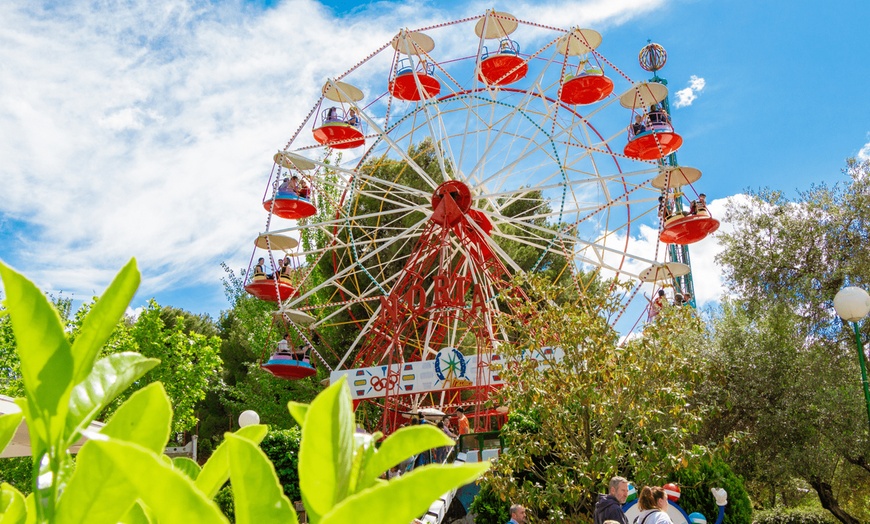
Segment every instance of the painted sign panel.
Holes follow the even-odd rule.
[[[501,373],[507,363],[500,355],[494,354],[486,361],[482,361],[487,357],[465,356],[457,349],[449,347],[442,349],[430,360],[337,371],[332,372],[329,380],[333,383],[342,376],[346,376],[354,400],[382,398],[386,396],[435,392],[448,389],[488,385],[497,386],[504,384]],[[523,358],[535,360],[545,367],[548,360],[561,360],[564,352],[559,348],[546,347],[532,352],[525,352]]]

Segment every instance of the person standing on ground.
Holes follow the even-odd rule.
[[[463,408],[459,407],[456,411],[457,415],[457,422],[458,434],[462,435],[470,433],[470,425]]]
[[[668,498],[663,488],[645,486],[641,491],[637,501],[641,511],[636,520],[637,524],[673,524],[667,513],[668,503]]]
[[[510,519],[507,524],[525,524],[526,520],[525,513],[525,508],[521,505],[517,504],[513,504],[510,508]]]
[[[593,515],[594,524],[602,524],[607,520],[613,520],[623,524],[628,524],[628,520],[623,511],[621,506],[625,503],[628,495],[628,480],[619,476],[614,476],[609,483],[609,493],[606,495],[601,495],[595,507]]]

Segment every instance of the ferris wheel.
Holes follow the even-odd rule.
[[[253,271],[247,287],[257,297],[278,302],[285,321],[313,349],[309,333],[332,347],[315,349],[316,356],[331,370],[333,380],[345,374],[356,401],[373,401],[382,408],[385,428],[396,427],[399,415],[423,407],[472,407],[482,428],[505,410],[487,411],[482,407],[490,392],[501,384],[499,347],[509,341],[498,329],[499,296],[523,293],[510,279],[518,273],[538,273],[582,293],[589,274],[633,280],[638,285],[624,297],[626,306],[645,282],[661,282],[687,275],[688,265],[669,256],[668,244],[696,242],[714,229],[708,211],[690,216],[682,211],[683,189],[699,179],[700,171],[675,165],[673,154],[683,143],[667,115],[653,118],[668,96],[662,83],[634,81],[600,52],[603,37],[592,29],[562,29],[524,21],[504,12],[488,11],[483,15],[415,30],[404,30],[350,70],[324,82],[322,95],[284,149],[278,152],[262,204],[270,216],[257,244],[274,260],[272,243],[283,250],[284,268],[273,267],[273,279]],[[656,229],[665,240],[653,250],[634,251],[632,239],[644,227]],[[531,350],[530,358],[558,357],[558,347]],[[680,233],[667,233],[672,219],[682,219]],[[639,117],[645,126],[631,128]]]

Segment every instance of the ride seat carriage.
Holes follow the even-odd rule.
[[[309,199],[292,192],[277,191],[274,196],[274,199],[268,199],[263,202],[263,208],[282,218],[296,220],[316,215],[317,210],[313,203]]]
[[[365,141],[362,123],[358,116],[337,107],[330,107],[323,110],[321,114],[321,125],[313,130],[314,137],[320,144],[327,145],[335,149],[351,149],[364,145]]]
[[[263,275],[254,275],[250,281],[245,287],[245,291],[259,299],[270,302],[280,302],[288,299],[295,295],[297,291],[288,277],[284,276],[280,276],[276,279],[270,279]]]
[[[434,76],[434,65],[421,61],[418,65],[415,72],[412,59],[408,58],[401,58],[398,64],[398,70],[395,77],[389,84],[389,91],[397,99],[408,101],[418,101],[435,97],[440,93],[441,86],[439,81]]]
[[[718,229],[720,224],[718,220],[711,217],[705,207],[703,212],[695,214],[677,213],[670,216],[666,221],[660,234],[660,240],[665,243],[672,244],[685,245],[697,242],[705,238]]]
[[[353,85],[339,81],[328,81],[322,88],[324,98],[342,105],[326,107],[321,111],[319,125],[316,120],[313,130],[314,137],[317,142],[335,149],[351,149],[365,145],[364,127],[355,105],[347,111],[344,110],[345,104],[360,102],[364,97],[363,92]]]
[[[570,75],[566,75],[559,93],[560,100],[565,103],[575,105],[581,105],[594,103],[604,99],[612,93],[614,86],[613,81],[604,75],[602,70],[597,67],[588,67],[578,76]]]
[[[591,29],[576,29],[560,38],[557,42],[557,51],[564,55],[566,60],[564,67],[570,72],[564,76],[559,92],[559,98],[564,103],[574,105],[590,104],[604,99],[612,93],[614,86],[613,82],[605,76],[597,58],[591,54],[600,44],[602,40],[600,33]],[[569,65],[568,60],[573,56],[583,56],[577,66]],[[573,74],[576,70],[580,70],[580,74]]]
[[[525,77],[528,71],[528,65],[525,60],[520,57],[520,45],[506,37],[500,41],[498,52],[490,53],[485,45],[478,72],[478,79],[490,85],[507,85],[515,82]]]
[[[284,379],[300,379],[312,376],[317,372],[307,355],[301,360],[297,360],[293,355],[273,354],[266,363],[262,364],[261,368],[270,373],[276,377]]]

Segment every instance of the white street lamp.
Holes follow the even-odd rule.
[[[834,299],[834,308],[838,315],[846,321],[852,323],[854,330],[857,350],[862,377],[863,388],[868,415],[868,423],[870,423],[870,386],[868,382],[866,367],[864,350],[857,322],[866,316],[870,311],[870,295],[861,288],[851,286],[842,289],[836,295]]]
[[[251,410],[246,410],[241,413],[238,420],[240,427],[245,427],[247,426],[259,424],[260,421],[259,416],[255,411]]]

